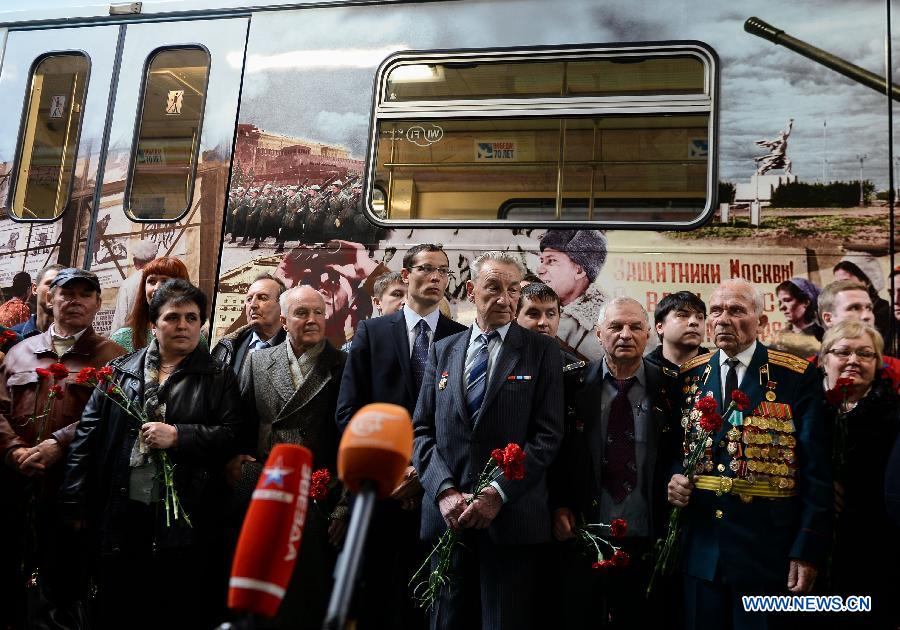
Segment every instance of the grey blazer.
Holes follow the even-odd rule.
[[[563,433],[563,395],[562,368],[559,347],[553,339],[522,328],[513,322],[505,338],[488,383],[482,409],[474,426],[468,413],[465,394],[464,365],[470,329],[439,341],[432,347],[414,418],[414,462],[425,490],[423,502],[421,531],[423,539],[434,541],[447,529],[435,500],[442,485],[449,482],[461,492],[471,492],[493,449],[505,447],[510,441],[519,444],[526,452],[525,478],[519,481],[507,480],[502,475],[496,480],[506,496],[506,502],[488,529],[491,540],[499,544],[534,544],[548,540],[551,532],[546,473],[560,446]]]
[[[306,446],[314,452],[314,468],[328,467],[334,475],[336,454],[340,436],[333,420],[346,355],[326,342],[313,371],[300,388],[295,390],[291,376],[286,343],[257,351],[250,356],[241,376],[242,395],[250,408],[255,411],[258,422],[256,455],[263,462],[276,442],[285,442]]]

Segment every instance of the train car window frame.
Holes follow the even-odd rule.
[[[141,90],[138,98],[135,116],[135,127],[132,141],[123,200],[123,213],[128,220],[134,223],[176,223],[186,216],[194,202],[196,177],[199,164],[199,153],[205,117],[205,110],[208,99],[208,90],[212,64],[212,56],[208,48],[200,43],[161,46],[150,51],[147,55],[141,77]],[[149,74],[153,61],[162,53],[181,50],[196,50],[205,53],[207,60],[206,75],[203,87],[202,105],[197,123],[198,132],[190,158],[190,173],[187,184],[187,195],[184,208],[174,218],[143,218],[132,212],[131,199],[142,127],[146,93],[150,78]]]
[[[363,211],[371,222],[388,229],[460,226],[495,228],[501,227],[562,228],[588,225],[600,229],[690,230],[706,223],[715,210],[718,182],[719,61],[716,52],[707,43],[696,41],[667,41],[545,47],[427,51],[403,51],[390,56],[382,62],[375,75],[366,162]],[[379,188],[386,203],[396,203],[389,196],[390,188],[377,178],[381,160],[378,155],[383,126],[389,122],[437,119],[449,122],[484,119],[503,120],[573,119],[642,116],[702,115],[707,144],[705,194],[698,199],[696,214],[684,220],[663,220],[619,221],[606,218],[564,219],[562,215],[568,196],[557,186],[556,216],[533,220],[505,219],[509,202],[518,200],[515,194],[501,204],[492,218],[388,218],[374,208],[372,201],[375,188]],[[389,101],[387,90],[391,73],[400,66],[444,66],[452,64],[611,60],[628,62],[628,56],[636,59],[693,57],[702,63],[703,87],[700,92],[689,94],[619,94],[536,97],[516,95],[503,98],[454,98]],[[563,160],[556,168],[559,177],[567,166]]]
[[[75,180],[75,173],[84,118],[84,111],[91,77],[92,61],[90,56],[86,51],[79,49],[65,49],[46,52],[36,57],[30,67],[20,118],[19,131],[16,142],[15,156],[11,172],[13,176],[9,188],[8,206],[6,216],[15,223],[53,223],[62,218],[70,202]],[[87,64],[80,102],[77,103],[79,110],[79,120],[73,136],[72,167],[63,202],[59,207],[59,212],[50,218],[30,218],[16,214],[15,209],[16,198],[19,192],[20,178],[27,131],[28,119],[31,109],[35,73],[47,59],[63,56],[82,57]]]

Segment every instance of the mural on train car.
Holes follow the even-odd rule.
[[[250,35],[218,296],[213,323],[216,338],[243,325],[242,298],[251,280],[262,271],[274,272],[290,284],[311,283],[325,296],[329,311],[329,337],[336,345],[351,337],[355,323],[373,312],[366,281],[387,270],[399,270],[404,249],[418,242],[444,243],[455,275],[449,288],[449,308],[460,321],[470,322],[475,312],[464,296],[471,260],[482,250],[498,248],[517,252],[525,265],[558,291],[564,303],[560,336],[583,355],[593,359],[601,352],[590,330],[603,300],[616,295],[636,296],[651,311],[664,294],[684,288],[708,299],[714,286],[725,278],[744,277],[760,286],[769,320],[761,340],[772,341],[788,324],[774,289],[783,281],[800,277],[811,292],[833,280],[832,268],[839,260],[852,260],[865,271],[882,297],[888,297],[887,209],[870,194],[886,187],[884,131],[879,95],[742,31],[743,21],[754,13],[878,73],[883,29],[879,6],[831,2],[813,18],[805,8],[773,2],[736,3],[696,2],[670,20],[671,11],[653,12],[637,6],[616,5],[603,10],[586,0],[553,7],[554,17],[534,15],[514,33],[504,26],[503,6],[484,3],[473,9],[465,29],[447,28],[457,7],[438,5],[406,6],[387,15],[372,6],[255,16]],[[374,70],[387,55],[402,50],[551,44],[565,42],[689,39],[704,40],[721,56],[720,176],[725,196],[740,193],[725,222],[719,213],[709,225],[694,232],[653,232],[492,229],[376,229],[362,219],[359,208]],[[745,189],[794,182],[827,188],[828,182],[858,180],[863,165],[866,198],[860,208],[762,207],[761,226],[751,227]],[[303,40],[291,36],[302,19]],[[850,26],[857,35],[851,44],[844,35]]]

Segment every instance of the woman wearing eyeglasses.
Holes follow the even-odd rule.
[[[900,529],[889,518],[885,501],[885,480],[887,464],[900,427],[900,401],[889,380],[881,375],[883,340],[878,331],[865,323],[846,319],[828,330],[824,337],[819,362],[825,373],[826,405],[826,421],[832,435],[832,455],[835,497],[835,525],[830,572],[830,591],[842,595],[872,595],[871,613],[856,613],[844,620],[828,619],[837,623],[852,622],[853,627],[896,628],[900,622]]]

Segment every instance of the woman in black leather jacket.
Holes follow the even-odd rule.
[[[244,418],[236,377],[231,370],[211,358],[204,347],[198,346],[200,329],[206,318],[206,295],[183,279],[172,279],[158,289],[149,306],[154,340],[145,348],[110,362],[112,374],[99,383],[86,408],[68,454],[66,475],[60,494],[63,512],[74,527],[88,527],[97,550],[98,620],[100,628],[213,627],[224,604],[220,513],[223,500],[221,472],[225,462],[237,451],[237,441]],[[174,490],[182,510],[174,509],[163,473],[163,451],[173,468]],[[139,412],[127,413],[128,405]]]

